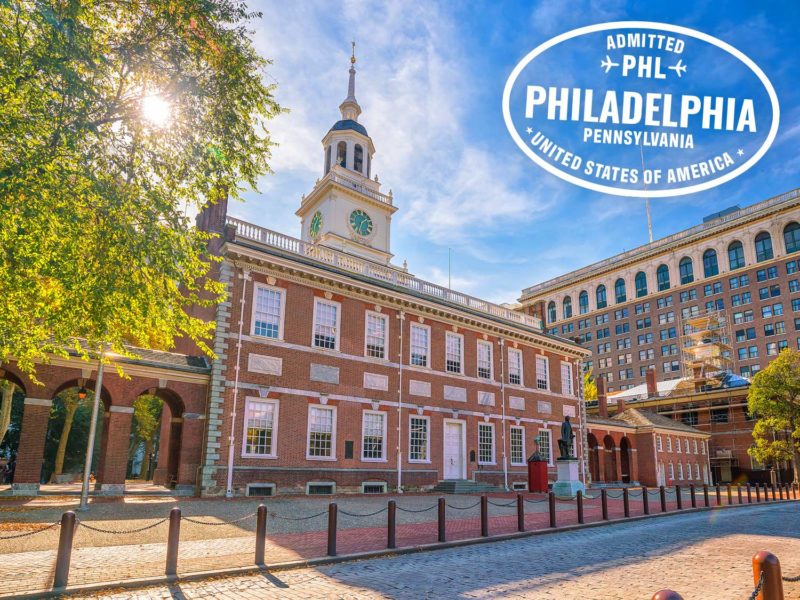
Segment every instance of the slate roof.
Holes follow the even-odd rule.
[[[138,358],[116,357],[113,359],[121,363],[158,367],[182,371],[209,374],[211,370],[209,361],[203,356],[194,356],[171,352],[140,348],[131,346],[126,346],[127,350],[136,355]],[[77,352],[68,349],[69,355],[78,356]]]
[[[663,429],[668,429],[697,434],[703,432],[693,427],[651,411],[644,410],[633,408],[628,408],[623,412],[614,416],[612,420],[619,420],[634,426],[641,427],[651,426]]]
[[[330,131],[353,130],[369,138],[366,128],[361,124],[356,121],[348,119],[344,119],[337,122],[331,127]]]

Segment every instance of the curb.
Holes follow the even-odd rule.
[[[387,558],[409,554],[521,539],[535,536],[548,535],[659,518],[680,516],[685,514],[733,509],[751,508],[794,503],[799,500],[789,499],[785,500],[772,500],[768,502],[735,504],[720,506],[688,508],[677,510],[598,521],[590,523],[569,525],[521,532],[515,532],[485,537],[471,538],[392,549],[386,549],[354,553],[340,556],[330,556],[265,565],[256,565],[194,572],[175,576],[157,576],[144,578],[107,581],[84,585],[68,586],[64,588],[6,595],[0,595],[0,598],[16,598],[22,600],[59,597],[72,594],[96,592],[113,588],[131,589],[152,586],[202,580],[214,577],[278,572],[379,558]]]

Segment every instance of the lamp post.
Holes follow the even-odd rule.
[[[89,485],[96,432],[99,407],[100,396],[102,392],[102,386],[105,351],[103,350],[100,355],[96,383],[95,382],[94,398],[85,461],[80,503],[78,510],[85,511],[89,509],[88,503]],[[81,388],[85,397],[86,392],[85,388]]]

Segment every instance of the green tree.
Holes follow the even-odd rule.
[[[584,391],[584,401],[593,401],[597,400],[597,386],[595,382],[591,371],[585,371],[583,375]]]
[[[144,457],[141,468],[140,477],[146,478],[150,468],[150,462],[160,430],[160,421],[163,408],[163,401],[155,396],[146,394],[138,397],[134,402],[134,406],[132,439],[129,457],[144,443]]]
[[[12,405],[15,389],[15,385],[9,381],[5,380],[0,380],[0,443],[2,443],[10,426],[12,409]]]
[[[798,467],[800,463],[800,351],[785,349],[763,370],[754,377],[748,393],[748,412],[759,417],[752,433],[756,444],[748,451],[752,457],[767,464],[789,459],[793,464],[794,480],[798,482]]]
[[[178,336],[193,339],[206,353],[213,325],[193,315],[193,307],[218,303],[225,290],[207,275],[213,260],[206,252],[210,236],[194,229],[188,214],[227,195],[235,199],[267,172],[272,143],[264,124],[281,110],[261,76],[269,63],[255,52],[247,26],[260,14],[249,12],[243,2],[230,0],[7,0],[0,2],[0,258],[0,364],[14,357],[25,372],[35,375],[35,362],[46,361],[49,352],[64,356],[69,346],[85,358],[106,343],[116,353],[126,354],[123,344],[169,349]]]
[[[61,393],[58,398],[63,405],[64,419],[54,460],[53,476],[57,476],[63,474],[63,469],[67,446],[75,416],[79,408],[90,405],[93,397],[90,393],[81,398],[77,389],[72,388]],[[55,409],[51,407],[51,413],[55,415]]]

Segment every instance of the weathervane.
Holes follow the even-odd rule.
[[[351,42],[352,46],[352,53],[350,61],[352,65],[356,63],[355,52],[355,41],[353,41]]]

